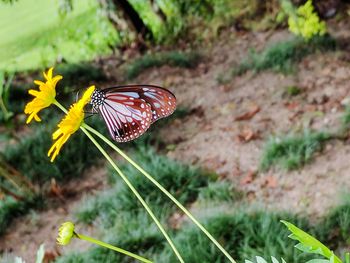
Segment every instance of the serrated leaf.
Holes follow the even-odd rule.
[[[246,260],[245,259],[245,263],[254,263],[252,261]]]
[[[42,263],[44,258],[45,252],[44,244],[41,244],[37,252],[37,255],[35,263]]]
[[[329,259],[333,258],[334,262],[335,263],[342,263],[342,262],[338,257],[333,254],[333,252],[318,240],[312,236],[297,227],[291,223],[290,223],[286,221],[282,220],[281,221],[292,233],[289,237],[300,242],[300,244],[297,244],[296,247],[304,252],[320,254]]]
[[[279,263],[279,262],[276,258],[272,256],[271,259],[272,259],[272,263]]]
[[[316,249],[313,249],[312,247],[304,245],[305,244],[299,243],[294,247],[296,248],[302,251],[302,252],[309,253],[319,254],[324,255],[321,253],[323,253],[321,249],[320,248]]]

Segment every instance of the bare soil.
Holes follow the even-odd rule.
[[[57,187],[59,190],[54,192],[48,200],[47,209],[44,208],[43,211],[33,211],[26,216],[16,219],[0,240],[0,251],[6,251],[22,258],[28,263],[35,262],[36,253],[40,245],[44,243],[46,253],[45,257],[48,261],[58,256],[69,251],[81,251],[86,250],[89,246],[89,242],[83,242],[73,239],[70,245],[65,247],[59,246],[56,243],[58,228],[63,222],[70,221],[75,221],[74,214],[76,207],[80,205],[86,195],[93,195],[105,188],[106,188],[106,168],[100,168],[93,168],[89,169],[79,178],[71,180],[68,184],[63,186],[58,183]],[[81,232],[87,235],[98,236],[99,233],[96,233],[96,228],[93,226],[84,226],[84,230]],[[79,234],[79,226],[77,226],[77,231]]]

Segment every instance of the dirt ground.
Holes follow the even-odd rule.
[[[269,136],[302,130],[308,127],[320,130],[325,129],[333,131],[340,127],[340,118],[346,104],[350,103],[350,68],[345,51],[312,55],[305,58],[299,64],[295,74],[286,75],[270,72],[255,74],[249,72],[241,76],[236,77],[226,84],[220,84],[217,79],[223,73],[228,72],[233,65],[237,65],[247,54],[250,48],[261,50],[268,45],[291,37],[287,31],[279,31],[259,33],[244,33],[227,31],[210,47],[204,47],[205,60],[195,69],[181,69],[165,66],[158,69],[149,69],[132,82],[160,85],[169,88],[177,97],[179,106],[190,109],[190,114],[182,119],[177,119],[159,131],[163,140],[167,143],[175,145],[175,149],[168,152],[168,156],[182,162],[202,166],[218,173],[221,178],[230,180],[235,188],[245,193],[244,202],[276,210],[280,209],[309,215],[316,219],[340,202],[341,193],[347,193],[350,186],[350,142],[334,140],[328,143],[323,151],[316,156],[314,160],[299,170],[290,172],[274,169],[261,173],[258,169],[264,143]],[[71,218],[75,206],[86,193],[100,190],[105,187],[104,168],[86,171],[86,183],[79,186],[74,197],[58,204],[54,209],[27,216],[14,222],[6,234],[0,239],[0,248],[13,249],[16,254],[25,258],[29,262],[40,243],[45,241],[47,249],[53,253],[63,253],[54,244],[58,224]],[[286,96],[286,86],[298,86],[303,92],[293,98]],[[334,29],[334,34],[343,37],[350,37],[350,31]],[[117,74],[118,69],[110,69],[109,75]],[[79,245],[73,245],[68,249],[76,249]],[[71,181],[74,189],[78,182]],[[24,245],[18,247],[18,239]],[[93,226],[88,231],[94,232]],[[250,113],[252,118],[246,118]]]
[[[286,76],[278,73],[264,72],[258,74],[248,73],[233,79],[229,84],[221,85],[216,80],[221,73],[228,72],[232,65],[237,65],[245,56],[252,43],[257,50],[291,36],[285,31],[253,34],[248,33],[236,38],[224,38],[208,51],[207,59],[194,71],[173,69],[166,67],[156,70],[150,70],[139,77],[138,82],[163,85],[170,88],[176,95],[180,105],[190,109],[192,114],[183,119],[174,121],[171,125],[161,131],[162,137],[167,143],[176,145],[175,150],[169,152],[168,156],[184,162],[206,167],[217,172],[221,177],[231,180],[235,187],[246,194],[248,202],[260,204],[259,206],[296,212],[318,217],[322,215],[338,203],[341,196],[350,187],[350,164],[346,161],[350,156],[350,145],[346,142],[332,141],[327,144],[324,150],[309,164],[297,171],[289,172],[278,169],[273,169],[265,173],[257,172],[264,143],[269,136],[302,130],[309,127],[314,129],[333,131],[340,128],[340,118],[346,104],[350,102],[350,89],[349,84],[350,68],[342,53],[328,53],[309,56],[302,60],[295,74]],[[286,87],[294,85],[302,90],[301,94],[293,98],[285,97]],[[257,112],[251,119],[239,121],[240,117],[253,112]],[[349,32],[342,32],[342,38]]]
[[[71,180],[64,188],[58,182],[57,187],[59,190],[54,193],[48,201],[50,209],[41,211],[34,211],[25,217],[16,219],[0,240],[0,249],[21,257],[28,263],[34,262],[37,250],[43,242],[45,245],[45,258],[49,260],[54,258],[68,251],[85,251],[89,246],[89,242],[83,242],[73,239],[70,245],[66,247],[58,246],[56,243],[58,228],[63,222],[70,221],[75,221],[74,216],[75,209],[83,200],[88,195],[92,195],[107,187],[106,172],[105,166],[100,168],[93,168],[89,169],[79,178]],[[84,235],[98,236],[95,226],[84,226]],[[77,231],[79,234],[79,226],[77,226]]]

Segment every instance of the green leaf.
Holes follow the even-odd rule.
[[[259,256],[256,257],[257,263],[267,263],[267,261],[261,257]]]
[[[318,240],[312,236],[297,227],[291,223],[287,222],[288,221],[281,220],[281,221],[292,233],[292,234],[288,236],[292,239],[299,241],[300,243],[295,246],[298,249],[304,252],[309,253],[313,253],[322,255],[332,261],[321,261],[323,262],[327,262],[342,263],[342,261],[336,256],[335,256],[333,252]]]
[[[37,252],[37,255],[35,263],[42,263],[44,258],[45,252],[44,244],[41,244]]]
[[[1,70],[0,72],[0,97],[2,97],[4,90],[4,74]]]

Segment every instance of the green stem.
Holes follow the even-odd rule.
[[[121,150],[117,146],[96,130],[84,123],[83,126],[85,128],[100,138],[124,158],[138,170],[157,187],[170,199],[193,221],[193,223],[197,225],[200,229],[217,247],[228,259],[231,263],[237,263],[222,246],[218,242],[206,229],[201,223],[197,221],[195,217],[180,203],[177,199],[156,180],[148,173],[141,167],[136,163]]]
[[[107,153],[95,139],[86,128],[87,125],[84,123],[79,127],[95,145],[109,162],[121,177],[141,203],[152,218],[166,239],[176,255],[180,262],[184,262],[181,256],[170,238],[164,229],[161,224],[153,213],[150,208],[138,192],[127,178],[122,172],[112,159]]]
[[[93,238],[91,237],[80,234],[76,234],[75,232],[75,236],[80,239],[83,240],[93,243],[106,248],[113,250],[118,252],[129,256],[139,260],[140,261],[148,263],[153,263],[153,262],[149,260],[135,254],[121,248],[113,246],[109,244]]]
[[[55,105],[60,109],[61,109],[66,115],[68,111],[67,111],[65,107],[61,105],[58,101],[55,100],[53,103]]]
[[[4,113],[4,119],[5,117],[5,120],[8,115],[9,114],[4,103],[2,98],[0,96],[0,107],[1,109]]]

